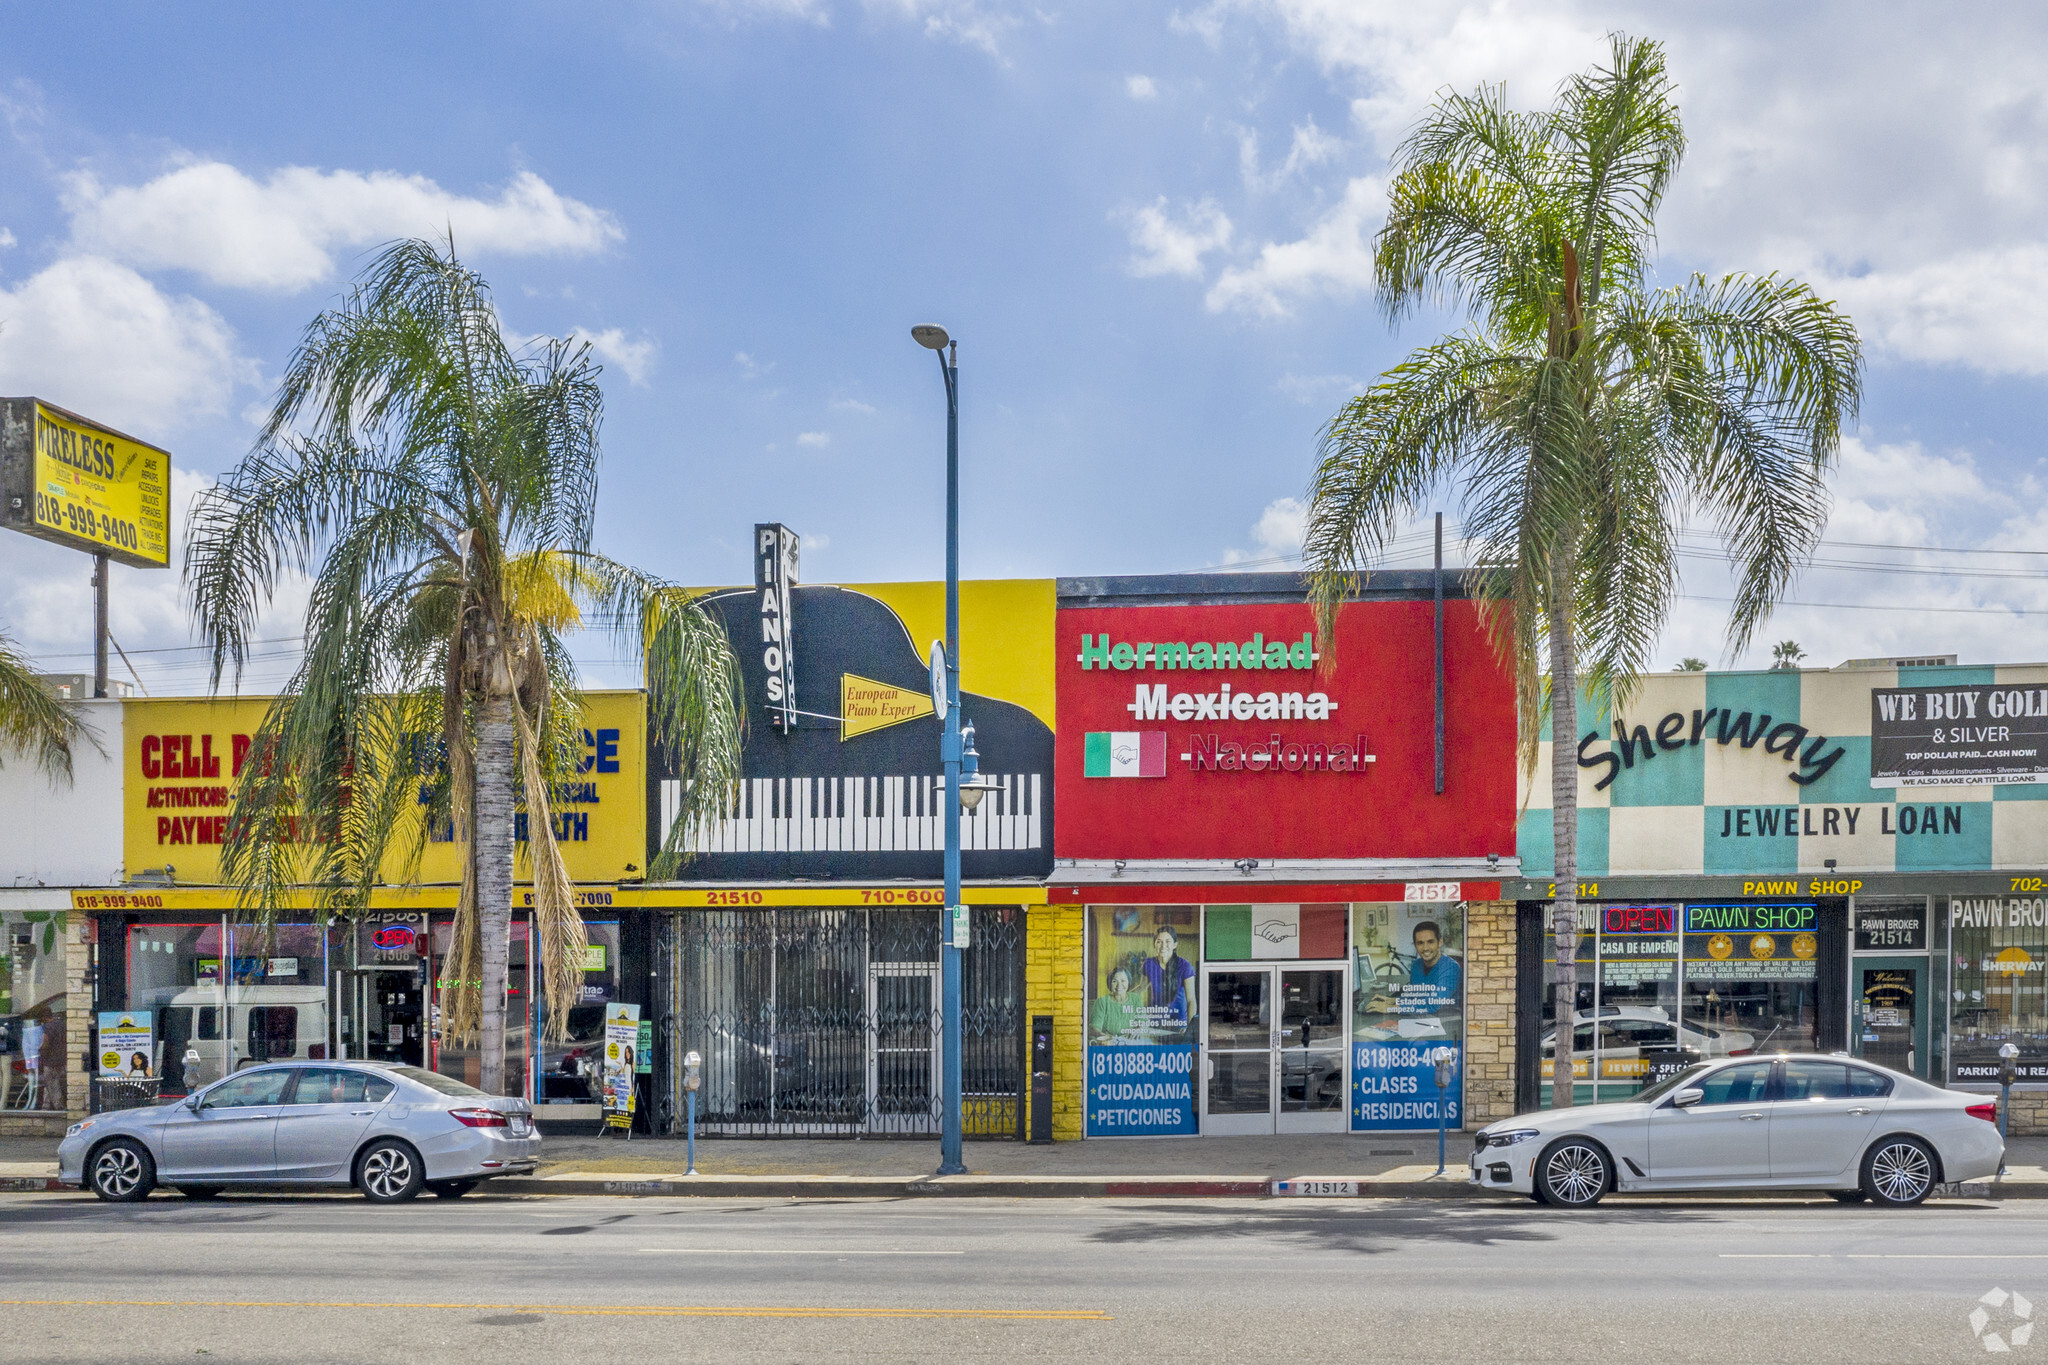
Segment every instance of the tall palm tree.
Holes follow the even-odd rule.
[[[1551,731],[1556,1039],[1552,1103],[1570,1103],[1577,939],[1577,766],[1582,662],[1591,694],[1624,698],[1647,663],[1679,583],[1678,530],[1690,515],[1705,515],[1724,537],[1738,586],[1727,634],[1731,652],[1745,647],[1820,536],[1829,506],[1825,476],[1860,397],[1861,354],[1850,319],[1803,284],[1776,274],[1693,277],[1664,289],[1649,285],[1655,214],[1684,153],[1684,134],[1661,46],[1616,35],[1606,64],[1564,82],[1551,109],[1530,114],[1510,110],[1502,86],[1442,95],[1396,154],[1388,217],[1375,243],[1376,292],[1390,322],[1427,303],[1464,307],[1469,326],[1415,352],[1332,418],[1312,482],[1305,555],[1324,620],[1409,514],[1441,488],[1461,496],[1473,584],[1516,680],[1524,764],[1534,770],[1546,691]]]
[[[301,887],[329,912],[358,913],[381,881],[413,881],[431,832],[454,838],[466,854],[452,943],[441,982],[445,1036],[479,1040],[482,1087],[502,1094],[515,804],[524,799],[536,922],[549,1018],[558,1033],[580,993],[584,932],[551,820],[550,779],[575,770],[581,698],[564,635],[593,610],[645,664],[652,740],[679,755],[687,805],[650,872],[666,876],[691,825],[715,806],[738,772],[738,663],[719,624],[681,591],[592,550],[602,397],[587,346],[554,340],[519,354],[507,343],[485,281],[433,242],[394,243],[374,259],[342,303],[310,323],[254,450],[193,508],[184,571],[197,627],[212,650],[213,685],[244,666],[257,616],[287,574],[311,574],[303,665],[268,711],[234,792],[222,866],[250,912],[267,921]]]
[[[76,712],[51,695],[37,677],[32,664],[4,631],[0,631],[0,757],[21,755],[53,777],[69,781],[72,774],[72,740],[91,737]]]

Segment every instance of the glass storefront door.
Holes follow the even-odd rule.
[[[1853,962],[1851,1043],[1855,1056],[1888,1068],[1925,1078],[1927,1073],[1929,1001],[1925,993],[1927,958],[1858,956]]]
[[[1343,1131],[1346,1119],[1346,968],[1341,964],[1203,967],[1201,991],[1204,1036],[1201,1131],[1205,1134],[1271,1134],[1277,1132]]]
[[[346,1056],[421,1066],[425,1054],[426,1002],[421,969],[414,965],[358,967],[338,974],[345,984],[341,987],[350,997],[343,1015],[347,1022]]]

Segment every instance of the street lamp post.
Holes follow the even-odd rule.
[[[961,1027],[961,948],[954,933],[961,899],[961,796],[962,758],[959,665],[959,531],[957,345],[942,327],[918,326],[911,329],[914,340],[938,354],[947,398],[947,453],[945,706],[941,742],[946,798],[944,802],[944,911],[942,925],[942,1146],[938,1176],[966,1174],[962,1158]]]

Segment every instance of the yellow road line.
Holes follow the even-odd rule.
[[[70,1299],[63,1300],[0,1299],[0,1306],[348,1309],[415,1309],[514,1312],[576,1316],[943,1319],[1090,1321],[1112,1321],[1104,1310],[917,1309],[810,1306],[605,1306],[479,1303],[308,1301],[193,1301]]]

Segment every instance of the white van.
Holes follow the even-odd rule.
[[[182,988],[148,1004],[154,1013],[155,1045],[154,1067],[167,1093],[190,1090],[257,1062],[325,1059],[328,1045],[328,1000],[321,985],[235,985],[228,1000],[230,1027],[224,1040],[221,1017],[222,995],[217,987],[206,985]],[[189,1048],[201,1058],[195,1074],[188,1074],[184,1059]]]

